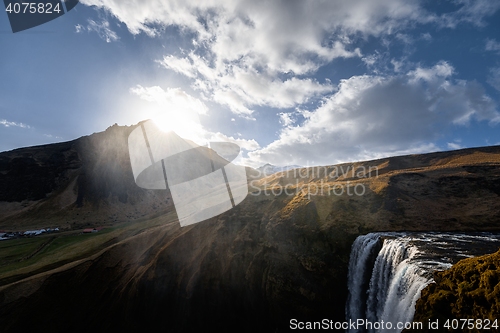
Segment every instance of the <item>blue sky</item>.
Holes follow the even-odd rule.
[[[425,1],[401,0],[314,1],[186,0],[180,1],[82,0],[73,10],[55,20],[29,30],[12,34],[6,13],[0,14],[0,152],[21,147],[69,140],[104,130],[112,124],[131,125],[148,118],[157,118],[177,129],[196,128],[195,135],[204,140],[237,142],[243,149],[241,163],[257,167],[267,162],[277,165],[308,165],[329,164],[407,154],[500,144],[500,1],[484,0]],[[192,127],[186,114],[197,114],[198,127]]]

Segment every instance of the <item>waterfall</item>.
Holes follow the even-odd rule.
[[[354,319],[363,318],[366,311],[366,295],[365,291],[372,273],[370,264],[374,259],[374,255],[376,255],[380,249],[381,245],[378,237],[374,235],[375,236],[358,237],[353,244],[349,263],[348,284],[349,295],[346,310],[347,318],[352,318]]]
[[[398,328],[398,324],[412,323],[415,310],[415,305],[420,296],[422,289],[431,283],[434,271],[447,269],[455,262],[463,258],[496,251],[500,245],[500,239],[499,235],[483,234],[466,235],[445,233],[441,234],[433,233],[371,233],[357,238],[353,244],[350,257],[348,279],[348,289],[349,293],[346,308],[346,319],[353,321],[361,319],[374,324],[347,330],[352,333],[375,332],[401,332],[403,328]],[[376,325],[381,323],[387,323],[382,327]]]
[[[395,325],[399,322],[403,323],[409,322],[413,319],[415,304],[420,296],[420,292],[427,284],[431,282],[431,277],[424,275],[425,271],[420,268],[417,263],[412,260],[418,251],[414,246],[409,245],[398,239],[384,241],[384,245],[378,255],[374,265],[374,269],[372,274],[368,291],[367,319],[372,322],[391,322]],[[395,328],[393,330],[385,329],[384,332],[399,332]]]

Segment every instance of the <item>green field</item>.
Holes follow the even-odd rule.
[[[43,243],[47,241],[47,237],[38,237],[36,238],[21,239],[17,239],[6,241],[0,242],[0,270],[8,264],[17,262],[22,260],[36,251]]]
[[[35,237],[10,240],[0,242],[0,286],[5,285],[41,272],[56,268],[71,262],[88,257],[120,241],[138,234],[148,229],[177,221],[176,214],[172,212],[155,218],[124,223],[104,229],[96,233],[83,234],[80,230],[70,233],[59,233],[46,234]]]

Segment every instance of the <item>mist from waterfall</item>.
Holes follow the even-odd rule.
[[[346,319],[353,321],[360,319],[373,324],[347,330],[352,333],[370,332],[400,332],[405,323],[411,323],[415,312],[415,305],[420,296],[422,289],[433,282],[433,271],[447,269],[458,260],[468,257],[495,252],[500,246],[500,236],[487,233],[465,234],[441,233],[371,233],[357,238],[353,244],[349,263],[348,286],[349,294],[346,306]]]

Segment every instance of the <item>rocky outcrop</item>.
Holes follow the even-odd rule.
[[[81,161],[76,149],[74,149],[76,141],[21,149],[6,153],[0,154],[0,185],[0,201],[8,202],[35,201],[45,198],[48,193],[63,185],[68,181],[73,170],[78,170],[82,165]]]
[[[487,331],[498,332],[500,327],[500,251],[493,254],[461,260],[448,270],[434,273],[435,283],[431,283],[422,291],[421,298],[417,301],[414,321],[427,322],[438,322],[440,331],[448,331],[443,325],[451,324],[454,319],[458,320],[462,332],[482,332],[485,328],[479,326],[475,320],[479,320],[481,325],[485,327],[489,321]],[[461,328],[460,319],[474,319],[473,329]]]

